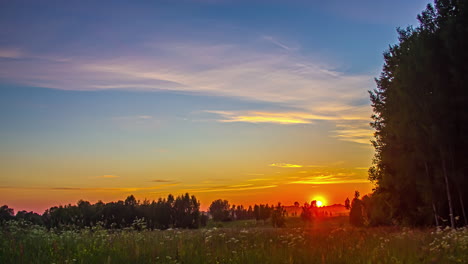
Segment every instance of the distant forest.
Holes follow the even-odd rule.
[[[377,88],[369,93],[374,113],[371,125],[375,130],[375,139],[373,143],[376,151],[372,166],[369,170],[369,178],[376,184],[376,188],[369,201],[366,213],[371,225],[392,224],[400,224],[417,226],[428,225],[449,225],[453,227],[468,224],[467,214],[468,180],[468,0],[437,0],[433,6],[429,5],[418,17],[420,24],[415,28],[398,29],[399,43],[391,46],[384,54],[385,61],[381,75],[377,80]]]
[[[109,229],[117,229],[128,228],[137,230],[150,229],[186,228],[194,229],[205,226],[209,218],[219,222],[228,221],[254,219],[265,222],[269,219],[274,227],[285,227],[286,212],[280,203],[276,206],[265,204],[256,205],[245,208],[241,205],[230,205],[228,201],[220,199],[212,202],[207,213],[200,212],[200,204],[196,197],[187,193],[176,198],[171,194],[165,199],[161,198],[156,201],[145,200],[141,202],[131,195],[123,201],[104,203],[100,201],[94,204],[81,200],[75,205],[55,206],[48,209],[41,215],[33,212],[20,211],[15,214],[13,209],[5,205],[0,208],[0,225],[13,220],[19,221],[30,224],[41,225],[51,229],[83,228],[97,226]],[[310,207],[307,203],[303,209],[303,218],[310,220]]]
[[[105,203],[101,201],[93,204],[87,201],[79,200],[76,205],[55,206],[48,209],[41,215],[33,212],[20,211],[15,214],[12,208],[9,208],[5,205],[0,208],[0,221],[16,220],[28,222],[39,225],[43,225],[50,229],[53,228],[59,229],[92,227],[98,225],[109,229],[132,228],[139,230],[144,229],[191,228],[198,228],[200,221],[204,216],[200,214],[199,203],[196,197],[186,194],[175,198],[172,194],[165,199],[159,199],[155,201],[144,200],[143,202],[138,201],[133,195],[128,196],[124,201],[120,200],[116,202]]]
[[[160,198],[156,201],[145,200],[141,202],[131,195],[123,201],[105,203],[100,201],[94,204],[81,200],[75,205],[55,206],[48,209],[41,215],[35,212],[19,211],[15,214],[14,209],[5,205],[0,207],[0,227],[10,221],[16,221],[26,225],[38,225],[57,230],[76,229],[88,228],[97,226],[108,229],[132,229],[136,230],[153,229],[185,228],[194,229],[206,226],[209,219],[215,222],[225,222],[243,220],[254,220],[264,225],[268,222],[274,227],[286,227],[287,209],[279,203],[275,206],[266,204],[256,204],[247,208],[242,205],[230,205],[228,201],[220,199],[213,201],[206,212],[200,211],[200,204],[196,197],[187,193],[176,198],[170,193],[166,199]],[[291,216],[299,217],[306,222],[311,222],[318,218],[331,216],[331,213],[319,208],[315,200],[300,206],[298,202],[288,208],[292,208]]]

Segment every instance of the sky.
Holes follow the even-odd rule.
[[[82,199],[92,202],[124,200],[131,193],[141,200],[188,193],[196,196],[205,210],[214,199],[227,199],[231,204],[282,203],[286,205],[320,199],[326,204],[342,203],[358,189],[362,194],[371,193],[373,186],[366,177],[374,152],[371,142],[373,132],[369,125],[372,113],[368,92],[375,88],[374,78],[378,77],[383,64],[383,52],[397,41],[396,28],[417,24],[416,17],[429,2],[419,0],[289,1],[180,0],[154,1],[0,1],[0,202],[18,210],[42,212],[51,206],[73,204]]]

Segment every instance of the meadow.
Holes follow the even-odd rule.
[[[356,228],[347,225],[347,217],[333,217],[305,225],[299,218],[288,218],[288,226],[284,228],[272,228],[270,223],[258,223],[254,220],[219,223],[209,222],[207,227],[193,230],[188,229],[150,230],[138,231],[129,228],[121,230],[106,230],[99,226],[80,230],[56,230],[48,231],[44,228],[19,222],[11,222],[3,226],[0,241],[0,263],[160,263],[468,263],[468,229],[413,229],[396,227]]]

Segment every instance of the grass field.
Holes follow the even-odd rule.
[[[0,240],[0,263],[222,263],[468,263],[468,229],[444,230],[430,229],[422,230],[392,227],[380,228],[353,228],[348,225],[346,217],[335,217],[316,222],[305,226],[299,218],[288,218],[288,227],[279,229],[272,228],[269,223],[264,224],[253,221],[239,221],[219,224],[210,222],[207,227],[196,230],[171,230],[159,231],[107,230],[97,227],[90,229],[49,232],[38,226],[22,226],[17,223],[10,223],[3,228]]]

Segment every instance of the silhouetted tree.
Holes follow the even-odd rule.
[[[44,224],[42,216],[38,214],[31,211],[29,212],[22,210],[24,211],[18,211],[14,218],[17,220],[21,220],[29,222],[36,225],[42,225]]]
[[[347,197],[345,201],[345,207],[348,211],[351,207],[351,206],[349,198]]]
[[[351,203],[350,213],[349,217],[350,223],[354,226],[363,226],[364,224],[364,219],[363,212],[364,208],[363,203],[359,198],[361,194],[357,191],[355,191],[355,196]]]
[[[274,209],[271,214],[271,218],[273,227],[283,227],[285,226],[286,218],[286,211],[282,205],[281,207],[281,203],[278,203],[278,204]]]
[[[77,205],[56,206],[46,210],[42,216],[43,223],[49,228],[63,228],[71,225],[77,227],[93,226],[99,222],[103,224],[106,228],[117,228],[132,227],[137,230],[148,229],[166,229],[171,227],[180,228],[197,228],[200,223],[200,218],[199,203],[195,196],[185,194],[176,198],[172,195],[168,195],[167,199],[160,198],[156,201],[150,201],[146,199],[141,203],[132,195],[128,196],[125,201],[121,201],[105,203],[101,201],[95,204],[90,203],[82,200],[78,201]]]
[[[214,221],[228,221],[232,220],[230,217],[230,206],[228,201],[219,199],[212,202],[209,208],[209,211]]]
[[[464,224],[468,224],[466,215],[468,192],[464,191],[468,188],[468,155],[466,155],[468,148],[468,86],[468,49],[468,6],[465,1],[451,0],[437,0],[434,7],[430,5],[418,16],[419,26],[415,28],[398,29],[399,43],[390,47],[384,54],[385,63],[381,74],[377,81],[377,89],[371,92],[370,96],[374,112],[372,126],[375,130],[375,139],[373,143],[375,150],[374,165],[369,170],[369,178],[378,186],[370,198],[374,213],[369,213],[371,223],[389,222],[386,218],[390,218],[393,222],[412,225],[438,224],[438,217],[449,219],[451,226],[455,228],[455,215],[462,216]],[[389,215],[381,214],[379,207],[386,207]],[[371,219],[378,215],[380,220]]]
[[[204,227],[207,225],[208,220],[208,216],[204,213],[202,213],[200,217],[200,224],[203,228]]]
[[[259,205],[255,204],[254,206],[253,215],[254,213],[254,218],[258,221],[263,220],[263,221],[265,225],[266,220],[270,218],[271,216],[272,211],[274,208],[274,206],[269,207],[269,206],[267,203],[266,205],[262,204]]]
[[[199,216],[200,218],[199,205],[200,205],[195,196],[190,196],[187,192],[185,195],[177,197],[174,204],[175,222],[174,227],[181,228],[199,228]]]
[[[7,205],[4,205],[0,207],[0,222],[5,221],[12,220],[14,217],[14,211],[13,209],[8,207]]]
[[[247,219],[253,219],[255,218],[254,211],[252,207],[253,206],[249,206],[248,210],[247,211]]]
[[[315,213],[316,207],[312,205],[314,204],[309,205],[306,201],[302,207],[302,211],[300,216],[303,221],[307,222],[311,222],[314,220],[316,212]]]

